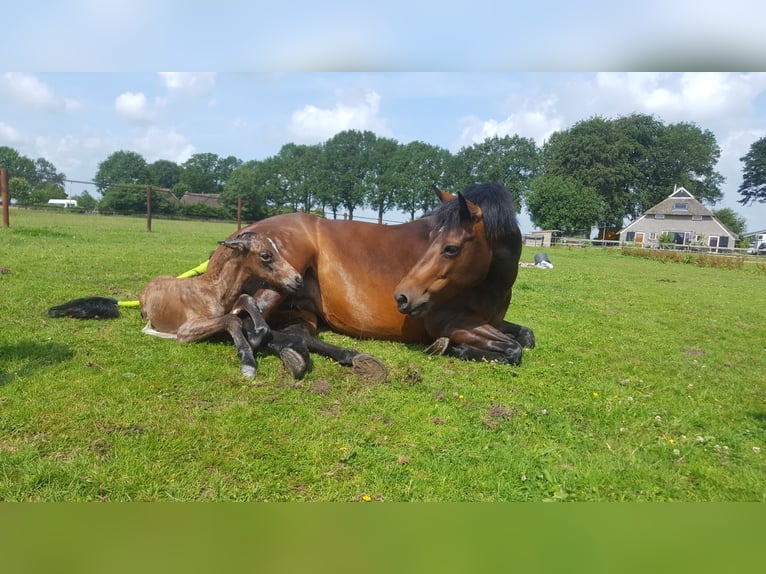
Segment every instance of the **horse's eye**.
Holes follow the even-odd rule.
[[[459,253],[460,249],[457,245],[448,244],[450,245],[446,245],[443,249],[443,255],[444,255],[448,257],[453,257],[455,256]]]
[[[264,251],[260,253],[261,260],[265,263],[268,263],[273,261],[273,254],[269,251]]]

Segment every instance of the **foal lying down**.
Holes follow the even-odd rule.
[[[180,342],[198,341],[227,331],[235,343],[243,375],[250,377],[255,376],[257,365],[253,351],[270,331],[252,297],[244,292],[244,285],[249,280],[257,279],[281,292],[296,293],[303,284],[302,276],[282,257],[273,241],[264,233],[244,233],[238,237],[220,242],[221,247],[215,251],[204,274],[194,277],[182,279],[171,276],[159,276],[148,283],[139,296],[142,317],[148,321],[142,332],[156,336],[176,339]],[[253,322],[245,336],[240,313],[246,313]]]

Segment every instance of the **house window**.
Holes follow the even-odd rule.
[[[626,241],[629,242],[633,242],[635,239],[635,232],[631,231],[632,232],[627,232],[626,237]]]
[[[673,204],[673,206],[672,210],[675,211],[688,211],[688,203],[684,202],[678,202]]]
[[[702,220],[702,216],[700,215],[693,215],[692,218],[693,221],[700,221]]]
[[[654,218],[658,220],[666,219],[665,218],[665,214],[655,214]]]
[[[653,241],[657,239],[657,235],[656,232],[651,232],[649,236],[649,239]]]

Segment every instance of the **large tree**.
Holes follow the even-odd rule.
[[[419,213],[424,213],[434,208],[438,202],[433,186],[444,186],[447,178],[448,163],[452,157],[448,150],[420,141],[414,141],[404,145],[400,145],[391,158],[384,177],[384,184],[394,190],[394,198],[395,204],[386,208],[395,207],[408,214],[412,220]],[[379,218],[384,214],[379,212]]]
[[[737,201],[743,205],[751,204],[757,201],[761,203],[766,202],[766,135],[752,144],[747,154],[739,159],[744,163],[743,172],[743,180],[738,189],[739,194],[743,197]]]
[[[198,153],[193,155],[181,165],[180,182],[186,184],[193,193],[210,194],[221,193],[225,183],[233,171],[242,164],[241,160],[233,156],[223,158],[213,153]]]
[[[322,203],[330,208],[335,219],[341,207],[345,208],[349,219],[353,219],[355,209],[364,205],[367,193],[365,177],[372,166],[372,149],[378,137],[371,131],[346,130],[337,134],[324,143],[324,180],[319,192]]]
[[[174,162],[169,160],[160,159],[148,165],[149,175],[151,184],[165,189],[173,189],[180,179],[180,166]]]
[[[100,193],[104,194],[109,187],[121,184],[143,184],[147,185],[151,183],[149,170],[145,159],[139,153],[132,151],[121,150],[113,153],[104,160],[98,164],[97,172],[93,179]]]
[[[528,191],[530,181],[538,174],[540,166],[540,151],[533,140],[516,135],[505,137],[494,136],[474,145],[462,148],[453,158],[451,166],[451,191],[459,191],[471,184],[482,182],[496,182],[502,184],[513,193],[516,209],[520,210],[521,201]]]
[[[560,230],[569,235],[581,231],[589,235],[590,229],[599,223],[603,215],[604,207],[602,199],[594,189],[585,186],[572,177],[543,175],[532,180],[531,187],[526,199],[527,206],[532,222],[542,229],[553,229]]]

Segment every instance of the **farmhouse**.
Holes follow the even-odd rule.
[[[620,244],[631,243],[645,247],[659,247],[661,237],[676,245],[689,245],[704,246],[712,249],[723,248],[734,248],[737,236],[726,228],[709,209],[705,207],[683,187],[676,187],[671,195],[645,212],[619,232]]]

